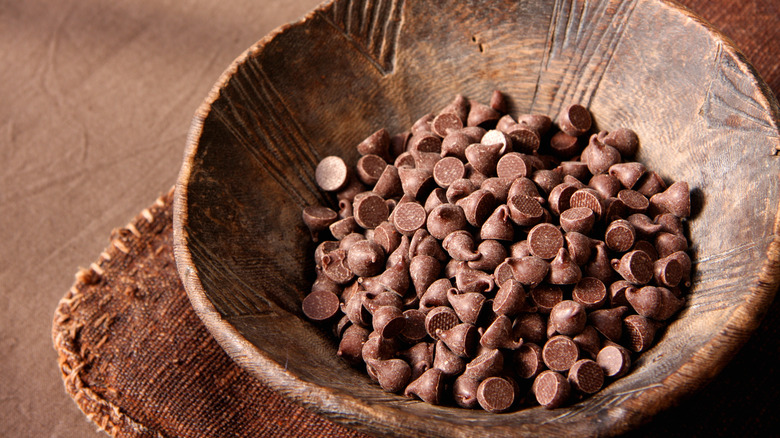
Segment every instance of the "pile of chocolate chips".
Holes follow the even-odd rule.
[[[392,136],[383,128],[356,145],[361,157],[353,167],[334,155],[321,160],[315,172],[320,189],[335,192],[339,211],[322,206],[305,207],[302,217],[318,245],[314,254],[317,278],[301,306],[306,317],[331,324],[339,340],[338,354],[352,365],[361,366],[386,391],[405,394],[432,404],[449,404],[498,412],[539,404],[551,409],[599,391],[606,382],[625,375],[638,354],[652,346],[656,333],[684,304],[683,289],[690,286],[691,261],[682,222],[690,215],[690,193],[686,182],[665,183],[659,175],[638,162],[628,161],[638,149],[638,136],[628,128],[591,134],[592,116],[585,107],[574,104],[562,110],[556,127],[547,115],[525,114],[516,119],[505,113],[505,97],[496,90],[488,106],[459,95],[440,112],[422,117],[406,132]]]

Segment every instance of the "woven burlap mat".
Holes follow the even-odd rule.
[[[55,312],[53,337],[66,390],[86,416],[113,437],[354,437],[364,435],[333,423],[281,397],[233,363],[206,330],[192,308],[177,274],[172,247],[172,191],[162,196],[124,227],[114,230],[108,247],[92,265],[78,272],[75,283],[60,302]],[[744,349],[713,383],[677,408],[669,410],[631,435],[638,436],[771,436],[778,431],[777,396],[780,386],[777,375],[780,340],[778,333],[780,310],[777,299],[762,326]]]
[[[364,436],[329,421],[285,400],[235,365],[208,333],[192,308],[177,274],[172,251],[172,192],[163,196],[124,227],[113,231],[110,246],[100,255],[99,260],[77,274],[75,283],[58,305],[55,315],[53,337],[66,390],[86,416],[113,437],[223,437],[308,436],[325,437]]]

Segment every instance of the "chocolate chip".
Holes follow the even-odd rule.
[[[414,380],[416,379],[433,366],[434,348],[434,344],[429,342],[418,342],[407,349],[398,352],[398,357],[405,359],[411,368],[411,375],[410,380]]]
[[[383,390],[393,393],[399,392],[407,386],[411,376],[411,368],[408,363],[401,359],[390,359],[386,360],[368,359],[367,366],[371,368],[379,383]]]
[[[586,325],[580,334],[575,335],[572,339],[583,354],[595,358],[602,345],[602,337],[598,331],[591,325]]]
[[[600,390],[604,382],[604,373],[598,363],[590,359],[581,359],[574,364],[569,371],[568,375],[568,379],[571,385],[576,390],[588,394],[592,394]]]
[[[450,350],[459,357],[464,358],[473,357],[479,340],[479,334],[476,327],[473,323],[463,322],[447,330],[441,330],[438,332],[439,340],[445,343]]]
[[[666,257],[677,260],[681,267],[682,272],[681,281],[686,287],[690,287],[691,274],[692,262],[690,256],[686,252],[682,251],[677,251]]]
[[[544,362],[550,370],[562,372],[570,369],[578,359],[579,354],[579,350],[577,346],[570,337],[562,335],[557,335],[550,338],[544,345],[542,351],[542,357]]]
[[[438,279],[441,269],[441,263],[433,257],[427,255],[419,254],[412,258],[409,267],[409,275],[418,297],[421,297],[426,290],[434,281]]]
[[[526,155],[515,152],[510,152],[503,155],[498,161],[496,167],[496,172],[499,178],[510,178],[513,180],[519,177],[526,177],[531,175],[533,171],[532,163],[524,156]]]
[[[391,138],[388,131],[384,128],[381,128],[362,141],[357,146],[357,151],[362,155],[366,155],[373,154],[385,158],[389,156],[389,151],[391,142]]]
[[[672,288],[677,286],[683,278],[683,266],[675,259],[670,255],[654,262],[654,278],[656,283],[661,286]]]
[[[450,377],[461,374],[465,369],[466,362],[464,358],[454,353],[442,340],[438,340],[435,345],[434,360],[433,367],[442,371],[445,376]]]
[[[548,336],[552,336],[556,333],[572,337],[582,332],[587,321],[587,317],[586,310],[583,305],[575,301],[569,300],[562,300],[554,305],[551,310],[548,324],[550,328],[548,331]]]
[[[554,214],[559,215],[570,208],[570,198],[578,188],[572,184],[566,183],[561,183],[554,187],[550,193],[548,199],[548,204],[550,205],[550,209]]]
[[[337,295],[328,291],[315,291],[308,294],[302,301],[302,309],[305,315],[310,319],[316,321],[323,321],[331,318],[339,312],[339,299]]]
[[[622,344],[634,352],[641,352],[646,350],[652,345],[655,335],[657,325],[641,315],[628,315],[623,322],[624,331],[626,335],[626,342]]]
[[[493,276],[497,285],[500,285],[507,281],[507,280],[514,279],[514,273],[511,266],[508,262],[509,259],[505,259],[494,271]]]
[[[688,249],[688,243],[686,237],[675,234],[665,232],[661,232],[655,235],[654,244],[659,257],[665,257],[679,251],[684,251]]]
[[[561,406],[567,401],[570,395],[570,384],[566,378],[562,374],[549,370],[545,370],[536,377],[532,386],[532,390],[538,403],[542,406],[548,409],[553,409]]]
[[[470,104],[467,98],[461,94],[457,94],[450,103],[441,110],[440,110],[439,114],[443,114],[448,113],[456,115],[462,122],[465,122],[467,118]]]
[[[345,329],[338,346],[337,355],[341,357],[351,364],[358,365],[362,360],[362,351],[364,343],[368,340],[369,330],[358,325],[351,324]]]
[[[356,199],[353,205],[354,217],[357,224],[364,228],[369,229],[375,228],[383,222],[387,220],[389,213],[389,209],[383,198],[375,194],[369,194]]]
[[[493,301],[492,310],[498,315],[502,315],[513,316],[517,314],[525,308],[526,292],[521,283],[512,278],[502,282]]]
[[[302,216],[303,221],[311,233],[313,239],[316,243],[318,233],[328,228],[331,224],[337,220],[338,214],[330,208],[319,206],[308,206],[303,209]]]
[[[591,175],[586,163],[579,161],[563,161],[559,163],[558,168],[564,175],[564,180],[566,180],[566,175],[577,180],[575,181],[565,181],[577,185],[577,184],[582,185],[582,182],[588,179]]]
[[[433,309],[426,314],[425,324],[426,330],[431,337],[435,340],[439,340],[438,335],[439,331],[445,331],[455,326],[460,322],[458,317],[454,310],[449,307],[441,306]]]
[[[437,239],[442,240],[452,232],[465,229],[468,223],[463,209],[459,206],[451,204],[442,204],[432,210],[428,216],[426,223],[429,233]]]
[[[385,267],[385,251],[379,244],[373,241],[365,240],[361,240],[351,245],[348,251],[347,258],[347,263],[351,271],[358,276],[368,277],[376,275],[382,272]]]
[[[614,260],[612,263],[614,269],[626,280],[636,285],[640,285],[648,283],[653,278],[653,263],[649,256],[642,251],[635,250],[626,253],[620,260]]]
[[[618,163],[611,166],[608,170],[609,175],[617,178],[625,189],[632,189],[647,170],[645,166],[638,162],[626,162],[624,163]]]
[[[542,189],[545,194],[549,195],[555,187],[562,183],[563,177],[558,171],[546,169],[539,169],[534,172],[531,178],[536,185]]]
[[[556,227],[549,223],[543,223],[535,226],[528,232],[528,240],[529,248],[532,254],[543,259],[551,259],[555,257],[558,252],[563,246],[564,240],[561,231]]]
[[[457,205],[461,206],[465,215],[467,222],[476,227],[480,227],[492,212],[496,205],[496,200],[492,193],[486,190],[478,189],[462,199],[458,200]]]
[[[562,247],[558,251],[557,255],[555,257],[550,263],[550,270],[548,280],[549,284],[560,285],[567,285],[576,284],[582,277],[582,272],[578,265],[573,261],[567,249]]]
[[[621,158],[620,152],[616,149],[603,143],[599,140],[598,135],[594,134],[590,139],[589,143],[582,152],[582,160],[586,162],[591,173],[595,175],[608,172],[610,167],[620,162]]]
[[[448,253],[452,259],[462,261],[478,260],[482,256],[476,251],[474,238],[472,234],[465,230],[456,230],[446,236],[442,242],[442,246]]]
[[[647,210],[650,204],[648,199],[643,195],[637,191],[625,189],[620,191],[617,196],[617,197],[625,206],[630,214],[643,213]]]
[[[632,307],[639,315],[659,321],[666,320],[679,310],[682,306],[684,301],[676,296],[667,288],[652,286],[645,286],[638,289],[626,291],[626,298]]]
[[[541,196],[535,183],[531,180],[524,177],[514,179],[516,180],[511,184],[507,196],[508,200],[517,195],[525,195],[535,200],[541,204],[547,200]]]
[[[540,284],[544,279],[549,271],[549,263],[542,259],[536,256],[529,256],[518,259],[514,258],[509,259],[509,262],[513,270],[515,279],[525,285],[533,287]]]
[[[444,137],[442,141],[440,155],[443,157],[454,157],[462,160],[466,160],[465,152],[466,148],[471,144],[475,142],[464,130],[451,132]]]
[[[570,256],[572,261],[579,266],[582,266],[586,264],[590,258],[594,240],[591,239],[584,234],[574,231],[565,232],[564,239]]]
[[[475,292],[458,293],[457,289],[452,288],[448,290],[447,297],[449,304],[455,311],[458,317],[463,323],[476,324],[486,300],[486,298],[483,294]]]
[[[468,146],[465,151],[465,155],[469,164],[477,171],[484,175],[491,176],[495,175],[496,167],[497,163],[498,163],[503,145],[499,144],[487,144],[475,143]]]
[[[509,409],[513,404],[515,400],[515,391],[513,386],[507,379],[500,377],[489,377],[480,383],[477,392],[477,398],[480,405],[485,411],[496,413],[503,412]]]
[[[392,306],[381,306],[374,311],[372,319],[372,325],[374,330],[384,338],[393,338],[400,334],[403,331],[406,321],[405,317],[399,308]]]
[[[530,379],[535,377],[543,370],[545,366],[542,359],[542,349],[536,344],[528,342],[524,342],[522,346],[513,352],[513,363],[515,366],[515,371],[520,378],[525,379]]]
[[[648,197],[650,197],[665,190],[667,188],[666,184],[660,176],[655,171],[647,171],[639,180],[633,189]]]
[[[541,140],[539,132],[526,125],[518,124],[505,131],[512,142],[512,147],[515,151],[526,154],[531,154],[535,152],[540,148]]]
[[[513,332],[516,338],[525,340],[524,342],[531,342],[537,344],[543,343],[546,338],[546,322],[543,316],[539,313],[522,313],[516,317],[513,323]]]
[[[485,330],[480,339],[479,342],[484,348],[493,349],[501,348],[505,349],[514,350],[522,346],[523,340],[515,337],[512,326],[512,321],[505,315],[498,315],[495,319]]]
[[[573,104],[563,109],[560,114],[558,120],[561,130],[567,134],[573,136],[579,136],[584,134],[591,128],[592,120],[590,113],[585,107],[577,104]]]
[[[593,210],[587,207],[571,207],[562,212],[559,219],[561,227],[565,232],[577,232],[583,234],[588,234],[593,227],[596,221],[596,215]]]
[[[532,288],[530,294],[532,300],[537,307],[539,312],[549,314],[554,306],[563,300],[563,291],[559,286],[543,284]]]
[[[467,126],[473,126],[488,125],[496,121],[501,117],[500,113],[491,107],[478,102],[471,101],[470,109],[467,120]]]
[[[474,260],[468,261],[468,266],[474,269],[486,271],[492,271],[496,269],[496,267],[506,259],[508,254],[506,248],[501,243],[496,240],[487,239],[480,242],[477,248],[477,253],[481,256]]]
[[[431,191],[425,202],[424,206],[426,213],[430,213],[433,209],[440,205],[447,203],[446,194],[445,190],[441,187],[437,187]]]
[[[354,273],[349,268],[347,261],[347,252],[342,249],[338,249],[330,252],[322,256],[322,271],[327,277],[336,283],[342,285],[347,283],[354,277]]]
[[[496,124],[496,129],[501,131],[507,134],[512,128],[518,124],[516,120],[509,114],[504,114],[499,119]]]
[[[452,385],[453,399],[458,406],[469,409],[478,407],[477,392],[480,382],[480,381],[470,377],[466,374],[462,374],[456,378]]]
[[[671,185],[663,192],[652,195],[650,202],[651,206],[661,213],[670,213],[680,218],[686,218],[690,216],[691,211],[690,190],[687,182],[679,181]]]
[[[583,305],[587,311],[594,310],[603,306],[607,300],[607,290],[605,284],[599,279],[591,277],[584,277],[575,286],[572,291],[572,296],[573,300]]]
[[[616,344],[613,344],[604,346],[598,353],[596,361],[603,371],[606,376],[614,378],[621,377],[627,373],[631,364],[630,352],[626,349]]]
[[[535,225],[541,221],[544,215],[544,211],[539,203],[534,199],[526,195],[516,195],[510,197],[507,204],[509,208],[512,221],[516,224],[522,226],[530,226]]]
[[[604,212],[604,201],[602,195],[592,188],[584,188],[576,191],[570,198],[570,208],[583,207],[588,208],[593,212],[597,219],[601,218]]]
[[[362,155],[355,166],[357,175],[363,184],[371,185],[375,185],[379,179],[388,163],[380,156],[373,154]]]
[[[328,156],[319,162],[315,171],[315,179],[318,185],[322,190],[329,191],[338,191],[345,187],[349,179],[349,170],[342,158],[335,156]]]
[[[458,158],[450,156],[443,158],[437,162],[433,169],[433,175],[434,179],[439,186],[443,188],[448,188],[451,183],[459,179],[465,178],[465,168],[463,162]]]
[[[479,235],[481,239],[491,239],[507,241],[512,241],[514,238],[514,228],[511,221],[511,214],[509,208],[506,204],[503,204],[498,206],[488,218],[483,222]]]
[[[393,213],[393,224],[400,233],[411,236],[416,231],[425,225],[427,217],[426,212],[423,206],[416,202],[407,202],[397,206]]]
[[[491,192],[498,203],[506,203],[508,197],[509,189],[514,180],[511,178],[505,178],[491,177],[482,182],[480,186],[481,189]]]
[[[440,404],[443,397],[444,387],[444,378],[442,371],[436,368],[432,368],[425,371],[421,376],[410,383],[404,390],[404,395],[408,397],[414,396],[429,404],[436,405]]]
[[[599,192],[604,199],[617,196],[618,192],[623,188],[619,180],[613,176],[608,174],[602,173],[593,176],[588,183],[588,186]]]
[[[527,238],[526,240],[518,241],[514,243],[510,246],[510,254],[512,258],[521,258],[526,257],[531,255],[530,248],[529,249]]]
[[[484,293],[492,291],[495,285],[492,276],[486,272],[470,268],[466,265],[457,271],[455,279],[456,285],[459,290],[463,292],[475,292]]]
[[[546,115],[542,114],[522,114],[517,119],[518,123],[529,127],[529,128],[534,130],[541,135],[543,135],[549,131],[552,125],[552,121],[550,117]]]
[[[430,171],[416,168],[399,168],[398,171],[403,193],[414,199],[424,199],[435,186],[435,182]]]
[[[637,134],[632,130],[624,128],[620,128],[610,132],[603,139],[604,143],[617,149],[618,149],[622,156],[627,158],[635,155],[637,151],[639,142]]]
[[[611,222],[607,227],[605,233],[604,240],[608,248],[614,251],[621,252],[627,252],[633,247],[636,237],[636,233],[632,225],[626,220],[620,219]]]
[[[467,363],[463,375],[476,380],[481,381],[489,377],[499,375],[502,371],[504,367],[504,355],[500,350],[494,349],[487,349],[476,357],[471,362]]]
[[[564,132],[558,132],[551,137],[550,144],[554,154],[558,157],[565,159],[571,158],[578,154],[581,148],[577,137],[568,134]]]
[[[441,306],[449,306],[448,294],[450,289],[452,289],[452,284],[448,278],[440,278],[433,282],[428,288],[420,299],[420,310],[427,315],[433,308]]]
[[[677,235],[685,238],[685,235],[682,220],[678,217],[670,213],[663,213],[655,216],[654,221],[659,227],[661,227],[659,231],[661,231]]]
[[[493,129],[495,130],[490,130],[485,133],[480,140],[479,143],[483,145],[500,145],[499,151],[499,155],[503,155],[509,152],[511,152],[513,145],[512,139],[505,133],[499,130]]]
[[[507,104],[506,99],[503,93],[498,90],[494,90],[491,95],[490,101],[489,102],[489,106],[496,111],[500,113],[507,113]]]
[[[445,137],[449,133],[459,130],[463,127],[463,122],[458,115],[451,113],[441,113],[434,118],[431,124],[431,126],[434,132],[441,137]]]
[[[595,255],[592,255],[590,261],[588,262],[584,271],[585,275],[597,278],[606,284],[610,282],[614,274],[613,266],[608,257],[607,248],[603,241],[596,241],[591,251],[595,250]]]

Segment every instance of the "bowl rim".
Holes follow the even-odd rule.
[[[395,434],[399,430],[389,426],[399,413],[395,409],[378,404],[369,405],[354,396],[300,379],[253,344],[219,313],[207,296],[187,245],[187,224],[188,184],[206,117],[228,81],[248,59],[260,53],[268,43],[289,29],[304,25],[318,14],[331,7],[337,0],[328,0],[307,13],[301,19],[280,26],[256,42],[239,55],[219,77],[195,112],[187,135],[184,158],[175,187],[173,224],[174,254],[178,272],[194,310],[216,341],[236,363],[267,385],[290,400],[334,421],[368,433]],[[654,415],[677,404],[712,381],[757,329],[775,297],[780,280],[780,204],[772,226],[773,237],[769,245],[756,282],[751,286],[745,300],[734,310],[721,331],[696,350],[689,360],[662,381],[663,385],[646,390],[638,397],[654,401],[643,409],[626,410],[623,417],[611,423],[608,435],[623,433],[651,420]],[[779,133],[775,149],[780,152],[780,107],[771,90],[733,41],[700,16],[674,0],[654,0],[665,7],[684,15],[722,45],[723,50],[731,55],[742,71],[746,72],[759,92],[755,97],[771,111],[773,129]],[[361,421],[380,417],[384,423]],[[588,430],[593,434],[604,434],[605,430],[595,429]],[[354,418],[341,415],[345,408]],[[420,431],[410,428],[409,433]]]

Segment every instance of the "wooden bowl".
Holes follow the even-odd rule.
[[[298,22],[275,31],[244,52],[221,77],[194,118],[177,187],[174,219],[177,266],[194,307],[217,341],[235,361],[276,390],[332,420],[378,435],[441,437],[540,435],[613,435],[637,426],[711,380],[757,327],[778,287],[778,159],[779,139],[777,102],[734,45],[694,14],[671,1],[484,1],[338,0],[323,5]],[[457,92],[486,103],[495,88],[509,96],[509,113],[541,112],[554,117],[565,104],[580,103],[591,109],[598,129],[633,128],[642,140],[638,159],[670,181],[687,180],[692,190],[694,216],[687,222],[696,267],[689,302],[655,347],[643,354],[631,373],[582,402],[554,410],[535,408],[501,415],[428,404],[387,393],[335,355],[337,342],[326,329],[306,321],[299,307],[313,280],[312,242],[301,220],[301,208],[314,204],[333,205],[333,198],[317,189],[314,180],[315,165],[325,156],[338,154],[354,164],[358,142],[382,126],[395,133],[407,129],[415,119],[450,102]]]

